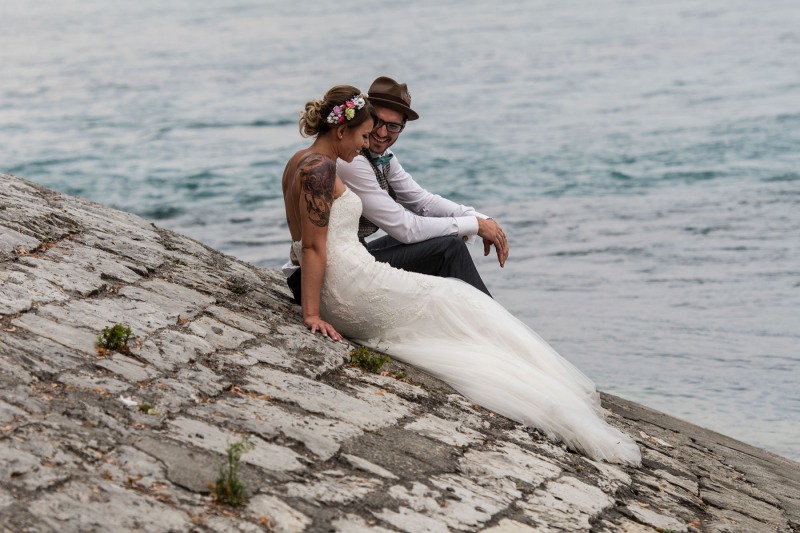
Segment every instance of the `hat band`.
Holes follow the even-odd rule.
[[[391,101],[404,106],[410,108],[410,103],[397,96],[385,93],[370,93],[369,95],[370,99],[385,100]]]

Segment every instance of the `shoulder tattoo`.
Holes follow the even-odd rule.
[[[330,211],[334,196],[335,174],[335,162],[330,158],[315,154],[307,158],[298,170],[302,185],[302,192],[310,221],[316,226],[325,227],[329,224]]]

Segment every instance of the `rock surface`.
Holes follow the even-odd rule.
[[[604,394],[610,422],[632,435],[643,449],[644,465],[636,469],[594,462],[547,440],[539,433],[477,407],[441,382],[397,362],[390,363],[383,374],[369,373],[349,363],[351,346],[329,342],[306,331],[279,272],[256,268],[135,216],[52,191],[8,174],[0,176],[0,531],[270,531],[403,532],[670,531],[800,531],[800,464],[624,400]],[[240,473],[249,497],[242,507],[216,503],[212,490],[229,445],[246,437],[255,447],[243,456]],[[102,330],[120,322],[129,326],[134,336],[126,353],[98,350],[97,339]]]

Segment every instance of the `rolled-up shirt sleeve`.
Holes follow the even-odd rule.
[[[488,218],[471,207],[458,204],[426,190],[414,181],[410,174],[405,171],[395,157],[391,159],[388,180],[397,195],[397,201],[393,200],[387,191],[380,188],[371,165],[363,156],[359,155],[350,163],[339,160],[337,171],[343,182],[361,198],[363,206],[363,215],[388,234],[403,243],[414,243],[445,235],[457,235],[472,240],[478,231],[478,223],[475,217]]]

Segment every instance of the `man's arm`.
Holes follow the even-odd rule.
[[[395,157],[392,161],[388,181],[397,194],[397,203],[390,197],[387,191],[380,188],[371,165],[364,156],[359,155],[350,163],[338,160],[337,171],[341,180],[362,199],[363,215],[388,234],[403,243],[413,243],[444,235],[457,235],[471,242],[476,234],[484,240],[484,256],[489,254],[491,245],[495,246],[500,266],[503,267],[509,253],[508,241],[499,225],[492,219],[476,211],[471,207],[458,204],[423,189],[402,167]]]
[[[398,194],[398,198],[408,209],[391,198],[387,192],[380,188],[371,165],[363,156],[359,155],[350,163],[339,160],[337,171],[343,182],[361,198],[363,207],[363,215],[388,234],[401,242],[408,243],[418,242],[445,235],[473,236],[478,234],[478,223],[475,210],[446,200],[456,208],[437,209],[438,203],[430,201],[429,196],[435,196],[418,186],[396,161],[392,161],[389,179],[392,186]],[[399,168],[401,172],[396,172],[395,167]],[[425,213],[426,206],[430,214]],[[395,175],[402,179],[395,179]]]
[[[509,254],[509,245],[506,237],[499,225],[492,219],[470,207],[459,204],[428,191],[415,182],[410,174],[404,170],[396,157],[391,160],[391,168],[388,180],[396,192],[398,201],[407,208],[414,212],[426,217],[461,217],[470,216],[475,217],[478,224],[473,233],[471,226],[469,232],[458,233],[471,243],[475,234],[483,238],[484,250],[484,256],[489,254],[491,246],[495,246],[499,263],[502,268]]]

